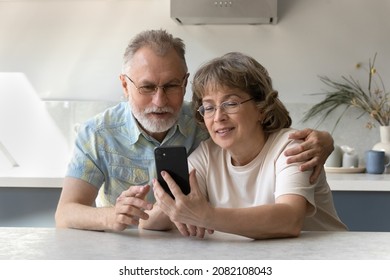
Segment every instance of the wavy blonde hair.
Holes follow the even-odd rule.
[[[192,95],[193,107],[197,121],[204,126],[204,120],[197,110],[202,104],[202,99],[210,91],[223,88],[238,89],[247,93],[253,98],[263,115],[262,125],[264,132],[271,133],[284,128],[290,127],[292,122],[289,113],[278,97],[278,92],[272,88],[272,81],[266,69],[258,62],[253,58],[239,52],[230,52],[220,57],[213,59],[206,63],[197,70],[193,79],[192,87],[193,97]]]

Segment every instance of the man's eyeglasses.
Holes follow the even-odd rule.
[[[172,83],[167,84],[162,86],[152,85],[146,85],[137,87],[131,78],[125,74],[123,74],[137,89],[140,94],[143,95],[151,96],[156,94],[159,88],[161,88],[165,94],[170,95],[181,93],[183,92],[183,90],[186,78],[188,74],[186,73],[181,83],[180,84]]]
[[[201,105],[198,109],[197,111],[199,112],[201,116],[205,118],[209,118],[213,117],[217,109],[219,108],[225,112],[227,114],[233,114],[238,112],[240,108],[240,105],[250,101],[254,99],[255,98],[251,98],[249,99],[241,102],[227,101],[222,103],[218,106],[210,105]]]

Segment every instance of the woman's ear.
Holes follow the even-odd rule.
[[[265,117],[264,113],[263,112],[259,110],[258,116],[258,120],[260,124],[263,124]]]

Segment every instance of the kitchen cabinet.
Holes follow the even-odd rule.
[[[390,192],[380,191],[333,191],[334,204],[342,221],[346,224],[351,231],[390,231]]]
[[[0,187],[0,227],[54,227],[55,223],[54,216],[57,204],[60,196],[61,188],[26,188]]]
[[[62,178],[57,178],[7,177],[0,177],[0,227],[54,227],[55,225],[54,215],[61,192]]]
[[[390,174],[379,174],[381,175],[361,173],[362,174],[327,174],[327,179],[332,190],[335,206],[342,221],[348,226],[350,231],[390,231]]]

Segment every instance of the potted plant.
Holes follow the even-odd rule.
[[[311,118],[317,116],[321,116],[319,123],[321,123],[337,108],[341,107],[345,108],[337,119],[332,131],[332,133],[343,116],[351,108],[356,108],[361,113],[358,118],[366,114],[369,120],[366,126],[370,128],[380,125],[380,142],[374,145],[373,150],[384,150],[390,161],[390,92],[387,93],[382,79],[375,67],[376,53],[371,61],[369,59],[368,78],[368,84],[367,88],[362,87],[359,82],[351,76],[342,76],[340,81],[333,80],[326,76],[319,76],[320,80],[329,87],[328,91],[319,94],[325,94],[325,98],[320,102],[311,107],[305,114],[302,120],[307,121]],[[358,68],[363,68],[359,62],[356,66]]]

